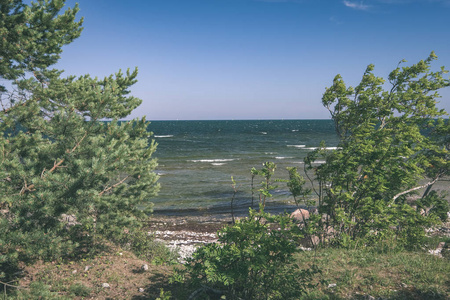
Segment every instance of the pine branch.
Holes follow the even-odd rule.
[[[87,133],[86,131],[84,135],[71,150],[68,150],[65,152],[69,154],[72,153],[79,147],[81,143],[87,135]],[[61,159],[57,164],[55,161],[54,166],[46,173],[51,173],[56,170],[56,168],[60,167],[61,165],[64,161],[64,159]],[[44,178],[45,172],[46,170],[45,167],[41,174],[41,178]]]
[[[11,284],[0,281],[0,284],[4,284],[2,285],[8,286],[14,288],[20,289],[24,289],[24,287],[12,285]]]
[[[129,175],[128,175],[117,183],[111,186],[106,188],[101,192],[100,192],[99,196],[101,196],[105,193],[118,186],[124,182],[125,180],[129,178]]]
[[[87,135],[87,133],[86,131],[84,135],[71,150],[68,150],[65,152],[69,154],[72,153],[79,147],[81,143]],[[65,160],[66,159],[61,159],[57,164],[55,160],[54,165],[49,171],[48,169],[47,174],[50,173],[54,172],[57,168],[62,167],[61,165]],[[29,191],[33,191],[36,189],[32,189],[36,186],[33,184],[32,184],[29,186],[28,187],[26,182],[25,180],[25,185],[22,189],[20,193],[22,196],[25,192]],[[41,179],[44,179],[46,174],[46,170],[45,167],[41,173]]]

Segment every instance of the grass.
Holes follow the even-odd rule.
[[[449,299],[450,291],[450,260],[446,258],[440,258],[424,252],[403,252],[381,253],[371,249],[364,249],[350,250],[329,248],[319,250],[315,252],[305,252],[298,255],[297,260],[300,265],[307,265],[313,262],[317,264],[322,271],[322,279],[327,283],[337,284],[332,289],[326,284],[319,285],[306,299],[362,299],[369,295],[376,298],[391,299]]]

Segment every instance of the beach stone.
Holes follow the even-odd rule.
[[[333,284],[329,284],[328,287],[329,288],[333,288],[337,286],[337,284],[335,283],[331,283]]]
[[[298,222],[302,222],[305,220],[309,219],[310,217],[309,211],[304,209],[298,209],[291,213],[290,217],[296,221]]]
[[[437,249],[440,249],[442,252],[442,250],[445,246],[446,243],[444,242],[440,242],[438,245]]]
[[[429,250],[428,252],[431,254],[442,258],[443,256],[442,257],[442,252],[445,247],[446,242],[441,242],[437,245],[439,246],[434,250]]]
[[[148,265],[146,264],[145,264],[141,266],[141,270],[144,271],[148,271],[149,269]]]
[[[110,288],[110,285],[107,283],[102,283],[102,288]]]
[[[90,266],[86,266],[84,270],[86,272],[92,267]]]
[[[305,247],[311,248],[312,246],[313,248],[316,246],[320,243],[320,240],[318,236],[314,235],[313,234],[310,238],[309,236],[303,238],[300,240],[300,244]]]
[[[142,293],[146,290],[143,288],[139,288],[138,291]]]

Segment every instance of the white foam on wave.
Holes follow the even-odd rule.
[[[326,147],[323,149],[328,150],[333,150],[342,149],[339,147]],[[320,148],[318,147],[307,147],[303,149],[307,150],[316,150]]]
[[[261,134],[266,135],[267,135],[267,132],[261,132]]]
[[[211,165],[216,166],[221,166],[227,164],[225,163],[211,163]]]
[[[294,157],[285,157],[279,156],[281,157],[275,157],[275,159],[281,159],[279,160],[286,159],[291,159]]]
[[[195,162],[200,162],[211,163],[215,163],[226,162],[233,161],[236,159],[202,159],[198,160],[190,160],[188,161]]]
[[[325,161],[317,160],[319,161],[315,161],[311,163],[313,164],[323,164],[327,162]],[[296,161],[298,162],[294,162],[292,163],[299,164],[304,164],[304,162],[300,161]]]
[[[305,145],[286,145],[289,147],[301,148],[305,148],[307,146]]]
[[[326,163],[326,161],[322,161],[318,160],[318,161],[311,162],[314,164],[322,164]]]
[[[158,138],[170,138],[174,136],[172,135],[156,135],[153,137]]]

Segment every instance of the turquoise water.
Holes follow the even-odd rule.
[[[178,214],[197,212],[206,213],[225,213],[230,211],[230,203],[233,193],[231,182],[232,175],[238,184],[238,191],[235,202],[238,210],[245,213],[251,204],[251,176],[250,171],[252,167],[260,169],[264,161],[271,161],[277,163],[276,178],[287,178],[286,167],[296,166],[303,171],[303,159],[307,153],[319,145],[321,141],[325,141],[328,147],[335,147],[338,141],[332,120],[262,120],[234,121],[153,121],[149,128],[158,144],[155,156],[160,164],[156,171],[160,176],[161,191],[158,196],[151,199],[155,206],[155,213]],[[292,209],[292,200],[284,183],[280,183],[274,194],[274,198],[267,204],[267,210]]]

